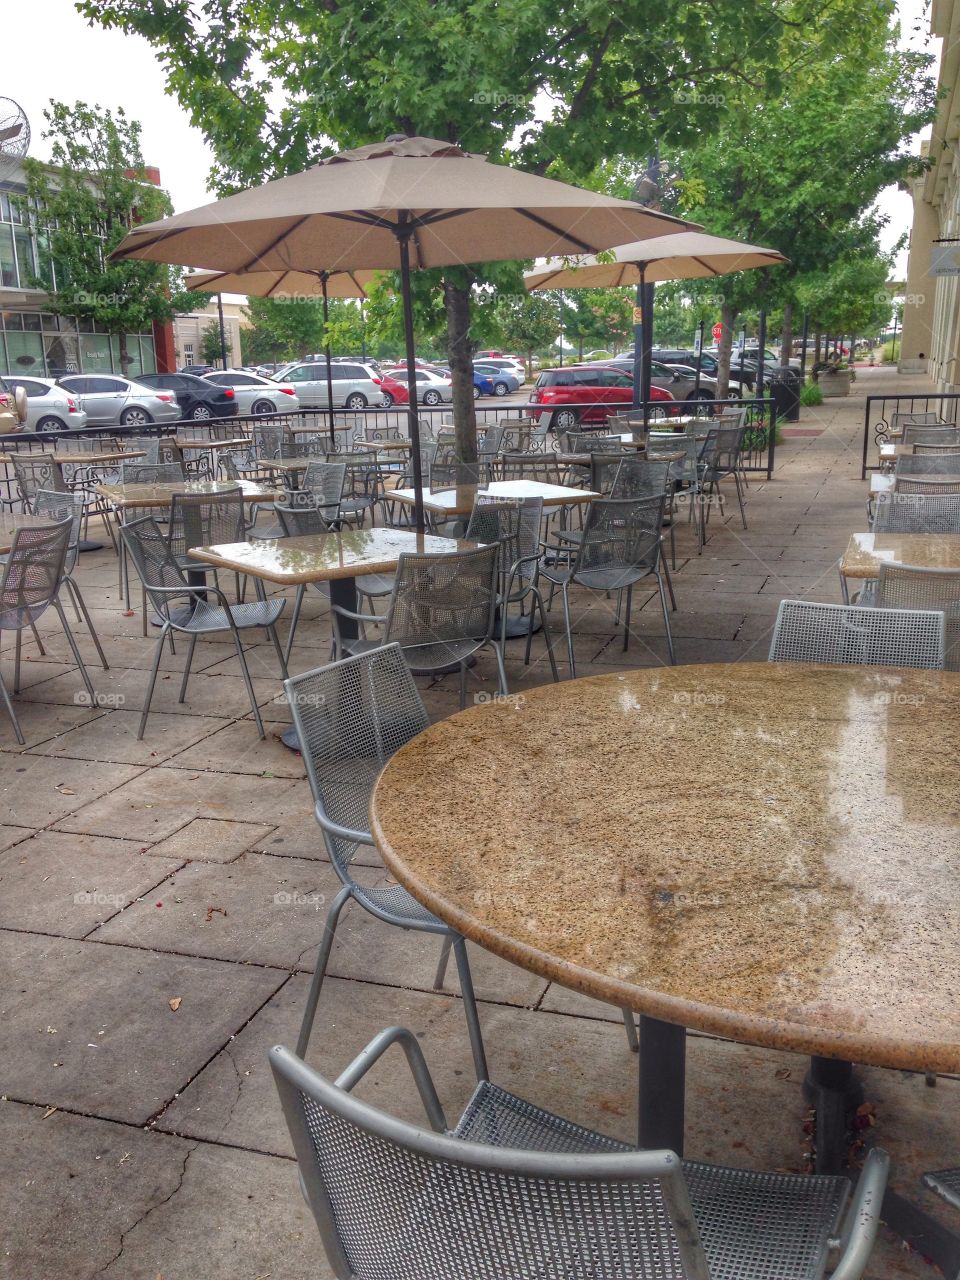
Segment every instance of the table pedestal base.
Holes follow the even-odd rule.
[[[331,607],[338,606],[350,613],[357,613],[359,608],[355,577],[330,579],[329,586]],[[358,623],[355,619],[341,616],[339,623],[341,636],[345,642],[359,637]],[[280,742],[290,750],[300,753],[300,745],[295,726],[291,724],[280,736]]]
[[[683,1155],[684,1134],[685,1052],[686,1028],[640,1014],[639,1021],[639,1077],[638,1144],[642,1149],[670,1149],[679,1156]]]
[[[838,1175],[845,1168],[851,1117],[863,1100],[863,1086],[853,1073],[852,1065],[845,1061],[813,1056],[804,1083],[805,1096],[816,1111],[816,1150],[815,1171],[819,1174]]]

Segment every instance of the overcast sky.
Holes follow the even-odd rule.
[[[30,152],[44,159],[48,146],[41,138],[44,106],[52,96],[64,101],[93,100],[110,109],[122,106],[143,124],[143,148],[146,161],[158,167],[177,212],[208,202],[206,180],[212,160],[208,149],[175,100],[165,94],[163,72],[146,41],[88,25],[76,12],[72,0],[32,0],[24,4],[4,4],[4,47],[10,56],[3,59],[0,75],[0,95],[14,98],[24,107],[35,135]],[[883,193],[878,204],[891,221],[883,240],[888,246],[909,229],[912,216],[910,197],[892,188]],[[922,40],[914,28],[927,29],[924,0],[903,0],[899,6],[905,37],[913,45]],[[897,277],[905,276],[906,253],[897,261]],[[931,47],[938,52],[939,40]]]

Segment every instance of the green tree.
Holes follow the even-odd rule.
[[[784,52],[801,61],[807,49],[827,42],[838,56],[856,53],[865,28],[886,18],[890,0],[757,0],[746,14],[741,0],[661,0],[653,11],[648,0],[619,0],[615,6],[588,0],[409,0],[401,4],[370,4],[368,0],[327,0],[322,5],[293,0],[199,0],[194,6],[177,0],[80,0],[79,9],[92,20],[147,37],[166,66],[169,86],[214,148],[218,189],[228,190],[304,168],[325,151],[323,138],[349,148],[400,131],[443,138],[542,174],[552,170],[583,179],[597,167],[597,138],[628,167],[647,155],[659,138],[679,147],[716,128],[718,112],[745,85],[772,97],[782,92]],[[473,456],[476,442],[470,355],[481,328],[471,315],[477,284],[505,285],[494,269],[456,269],[433,272],[426,283],[442,287],[460,447],[465,457]]]
[[[121,371],[127,373],[131,360],[127,346],[127,334],[148,328],[154,321],[163,323],[195,306],[195,297],[182,287],[183,271],[147,261],[109,262],[108,255],[135,223],[161,218],[172,211],[168,196],[149,181],[140,145],[141,125],[120,110],[114,112],[80,102],[70,105],[52,100],[43,114],[48,125],[42,136],[51,142],[51,164],[29,158],[25,161],[26,195],[19,201],[25,213],[36,225],[43,245],[55,264],[57,288],[38,276],[32,282],[49,293],[44,309],[59,315],[75,316],[118,337]]]
[[[507,294],[497,300],[497,322],[502,343],[509,350],[522,354],[526,359],[528,373],[532,371],[532,359],[535,354],[548,348],[556,340],[559,330],[559,312],[555,294],[531,294],[523,292],[514,294]]]
[[[266,346],[277,354],[269,357],[274,360],[278,358],[296,359],[321,350],[323,345],[323,326],[322,305],[319,299],[294,299],[249,297],[246,306],[246,314],[254,329],[257,343]]]
[[[218,320],[211,320],[205,327],[200,336],[199,350],[201,358],[201,362],[217,366],[221,363],[222,353],[220,328]]]

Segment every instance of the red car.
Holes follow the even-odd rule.
[[[396,404],[407,404],[409,400],[409,393],[406,385],[391,376],[389,372],[383,371],[380,376],[379,380],[382,397],[382,403],[386,408]]]
[[[565,406],[551,413],[551,425],[554,430],[567,430],[581,423],[605,423],[610,411],[606,406],[630,408],[633,400],[633,379],[630,374],[608,366],[578,365],[541,371],[530,397],[532,403]],[[667,390],[651,385],[650,400],[668,402],[671,408],[652,407],[649,416],[656,419],[680,413],[681,407]],[[530,415],[539,420],[541,412],[533,408]]]

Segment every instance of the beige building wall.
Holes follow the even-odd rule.
[[[173,324],[177,363],[178,368],[191,363],[203,363],[201,352],[201,337],[209,325],[218,326],[219,320],[216,299],[212,298],[205,308],[176,317]],[[246,325],[242,304],[224,302],[224,324],[228,355],[229,367],[239,367],[241,363],[240,328]]]
[[[927,372],[942,392],[960,391],[960,276],[934,277],[930,270],[931,251],[936,241],[960,239],[960,49],[960,0],[934,0],[931,11],[931,33],[944,39],[939,79],[941,98],[930,142],[924,144],[924,152],[931,161],[929,170],[914,185],[914,217],[911,237],[899,371],[905,373]]]

